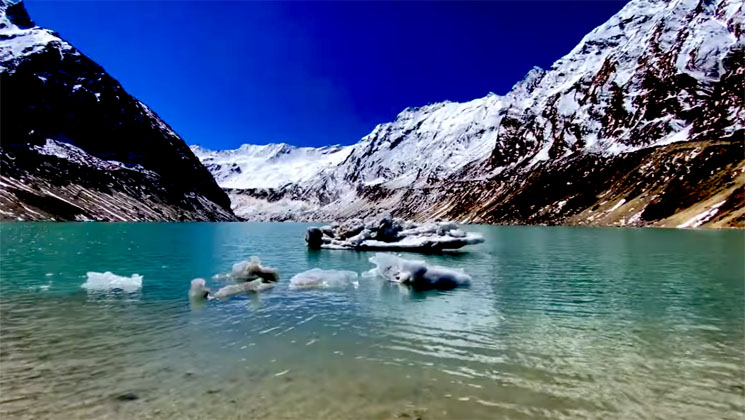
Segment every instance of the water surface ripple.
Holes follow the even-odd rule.
[[[367,272],[371,253],[306,250],[302,239],[306,225],[259,223],[106,224],[0,223],[0,417],[5,418],[470,418],[741,418],[745,409],[745,233],[736,231],[700,231],[472,226],[488,239],[484,244],[442,255],[403,255],[466,270],[474,279],[470,288],[448,291],[416,292],[369,277],[360,277],[359,286],[333,290],[292,290],[287,287],[290,276],[314,267]],[[186,298],[190,279],[203,276],[214,290],[223,284],[210,276],[253,254],[280,270],[282,279],[273,291],[195,306]],[[143,288],[135,293],[87,291],[80,287],[89,271],[143,275]]]

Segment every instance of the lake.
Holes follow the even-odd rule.
[[[466,226],[483,234],[487,242],[442,255],[401,254],[445,266],[462,268],[474,278],[470,287],[444,291],[415,292],[373,277],[360,277],[358,285],[334,290],[294,290],[287,287],[291,275],[316,267],[364,272],[371,269],[371,252],[307,250],[303,238],[307,224],[243,223],[104,224],[100,223],[0,223],[0,416],[4,418],[368,418],[372,419],[503,418],[741,418],[745,409],[745,231],[702,231],[643,229]],[[232,264],[255,255],[281,272],[281,280],[273,290],[197,305],[187,297],[190,280],[202,276],[213,290],[222,284],[211,276],[229,271]],[[81,287],[88,271],[143,275],[142,288],[134,293],[89,291]]]

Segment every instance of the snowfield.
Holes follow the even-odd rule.
[[[242,189],[251,188],[278,188],[288,184],[303,182],[342,162],[352,150],[352,146],[327,146],[319,148],[303,147],[296,147],[281,143],[264,145],[244,145],[237,149],[221,151],[212,151],[199,146],[191,146],[192,151],[211,172],[221,187]]]

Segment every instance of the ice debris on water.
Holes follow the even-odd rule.
[[[209,297],[210,291],[206,286],[206,281],[201,278],[196,278],[191,281],[191,286],[189,292],[189,297],[193,299],[205,299]]]
[[[341,224],[334,224],[322,227],[312,227],[307,230],[305,239],[309,248],[316,249],[380,250],[389,249],[393,250],[429,252],[460,248],[467,245],[482,243],[485,239],[479,234],[462,231],[454,222],[440,222],[420,224],[393,218],[389,216],[364,221],[360,219],[351,219]]]
[[[259,292],[270,289],[274,287],[274,283],[266,283],[260,280],[255,280],[247,282],[225,286],[218,290],[213,296],[216,299],[226,299],[235,295],[247,292]]]
[[[192,280],[189,292],[190,299],[198,300],[205,299],[218,299],[223,300],[235,295],[247,292],[259,292],[273,288],[275,283],[279,280],[279,273],[277,269],[263,266],[258,257],[253,256],[248,260],[239,262],[233,265],[230,273],[217,274],[212,277],[214,280],[223,281],[228,281],[234,283],[225,286],[213,293],[206,286],[206,280],[198,278]]]
[[[232,284],[220,288],[217,292],[213,293],[206,286],[205,279],[198,278],[191,281],[191,286],[189,292],[189,296],[192,300],[215,299],[224,300],[228,298],[242,293],[251,292],[259,292],[270,289],[274,287],[274,283],[266,283],[261,280],[255,280]]]
[[[265,281],[272,282],[276,282],[279,278],[279,274],[278,270],[270,267],[266,267],[262,265],[260,259],[253,255],[248,261],[242,261],[233,265],[230,275],[237,280],[253,280],[259,278]]]
[[[465,286],[469,285],[472,278],[461,269],[453,269],[440,266],[430,265],[422,260],[408,260],[391,254],[377,253],[375,256],[370,258],[370,262],[376,265],[375,272],[381,277],[392,282],[409,285],[416,289],[451,289],[460,286]]]
[[[353,271],[337,270],[326,270],[318,268],[314,268],[304,272],[298,273],[290,279],[290,289],[317,289],[344,288],[356,284],[359,274]]]
[[[143,276],[133,273],[131,277],[120,276],[108,271],[104,273],[92,272],[87,272],[87,281],[80,286],[88,290],[98,291],[121,290],[125,292],[135,292],[141,288]]]

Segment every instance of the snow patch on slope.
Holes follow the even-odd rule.
[[[352,146],[328,146],[319,148],[291,146],[283,143],[278,144],[256,145],[245,144],[234,150],[217,151],[209,150],[197,145],[191,146],[192,151],[213,175],[220,186],[224,188],[246,189],[251,188],[277,188],[288,184],[299,183],[315,176],[330,167],[340,164],[349,154]]]
[[[129,170],[139,172],[154,177],[158,177],[157,173],[146,169],[139,164],[131,165],[127,165],[121,162],[113,160],[104,160],[90,154],[80,148],[69,143],[59,141],[52,139],[47,139],[45,144],[41,146],[35,145],[30,147],[41,155],[55,156],[62,159],[65,159],[80,165],[100,168],[111,171],[118,170]]]
[[[79,55],[79,53],[68,43],[59,38],[54,31],[36,26],[27,27],[23,25],[16,24],[6,12],[10,4],[7,0],[3,0],[0,4],[0,44],[0,64],[0,72],[12,72],[14,66],[9,65],[11,61],[37,53],[51,45],[57,47],[61,54],[64,51],[67,54]]]

